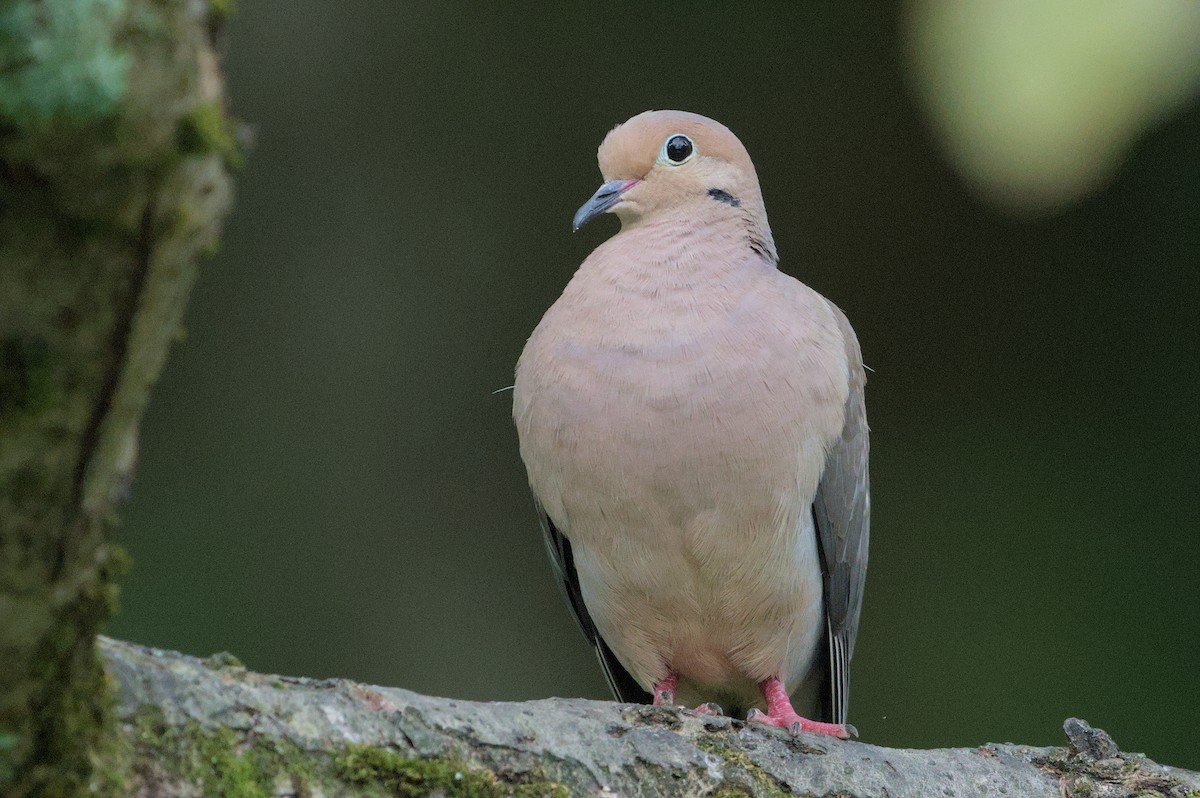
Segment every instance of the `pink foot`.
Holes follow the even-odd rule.
[[[667,676],[662,680],[654,685],[653,696],[653,706],[674,706],[674,693],[678,683],[678,674],[674,671],[669,671]]]
[[[767,714],[753,708],[747,715],[747,720],[767,725],[789,729],[793,734],[803,731],[824,734],[843,739],[848,739],[852,736],[857,737],[857,730],[849,724],[838,724],[814,721],[801,717],[795,712],[782,682],[775,677],[759,683],[759,687],[767,703]]]
[[[694,711],[699,714],[713,716],[724,716],[724,711],[720,706],[712,702],[708,702],[695,707]]]

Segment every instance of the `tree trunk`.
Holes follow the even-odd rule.
[[[761,727],[684,710],[581,700],[551,699],[521,703],[480,703],[427,697],[400,689],[371,687],[340,680],[314,680],[252,674],[228,654],[199,659],[101,638],[100,647],[117,687],[121,742],[127,753],[114,770],[131,774],[125,788],[129,795],[376,796],[680,796],[793,795],[888,798],[968,797],[1161,796],[1192,798],[1200,793],[1200,774],[1157,765],[1138,754],[1123,754],[1105,733],[1072,718],[1066,724],[1069,746],[1049,748],[991,744],[969,749],[903,750]]]
[[[179,324],[200,256],[214,249],[218,225],[230,202],[229,164],[237,152],[225,114],[213,38],[220,23],[219,3],[200,0],[3,0],[0,4],[0,794],[10,796],[72,795],[106,786],[92,778],[90,762],[104,755],[111,707],[94,644],[98,625],[113,612],[121,554],[111,543],[115,504],[125,491],[136,458],[138,422]]]

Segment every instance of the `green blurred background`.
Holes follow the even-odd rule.
[[[558,595],[543,554],[504,392],[525,339],[585,255],[617,227],[610,218],[571,235],[570,216],[599,184],[594,150],[609,127],[646,108],[693,109],[729,124],[755,157],[784,269],[836,301],[854,322],[870,367],[874,529],[865,611],[855,660],[852,717],[866,741],[905,747],[1062,742],[1061,720],[1075,714],[1110,731],[1122,746],[1180,766],[1200,767],[1197,475],[1197,306],[1200,259],[1200,107],[1195,98],[1196,3],[1057,4],[1010,2],[830,5],[554,4],[519,13],[483,4],[297,0],[241,3],[226,37],[232,110],[258,129],[220,255],[203,269],[186,324],[145,420],[139,473],[121,537],[134,559],[112,635],[198,654],[230,649],[256,670],[353,679],[472,699],[608,695],[598,667]]]

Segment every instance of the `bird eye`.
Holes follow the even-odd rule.
[[[681,165],[686,162],[694,155],[695,149],[693,143],[690,138],[682,134],[674,134],[665,141],[658,161],[674,166]]]

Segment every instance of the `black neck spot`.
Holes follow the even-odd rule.
[[[741,202],[738,198],[719,188],[710,188],[707,193],[711,197],[719,202],[723,202],[733,207],[740,207]]]

